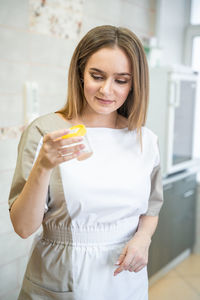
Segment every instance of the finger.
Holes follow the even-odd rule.
[[[129,267],[134,258],[134,254],[129,250],[126,255],[121,265],[124,269],[124,270],[128,270]]]
[[[128,269],[131,273],[132,271],[137,272],[135,271],[140,270],[145,266],[148,264],[143,262],[145,261],[141,259],[137,260],[136,260],[137,258],[135,257],[132,261],[129,266],[129,269]]]
[[[75,146],[69,147],[59,148],[58,151],[59,155],[66,155],[70,154],[75,153],[85,148],[85,145],[84,144],[80,144]]]
[[[124,270],[123,267],[121,267],[121,266],[117,268],[114,272],[114,276],[118,275],[120,273]]]
[[[146,256],[136,255],[135,256],[131,262],[130,265],[134,266],[134,268],[136,268],[141,265],[147,265],[148,261],[148,256],[146,259]]]
[[[50,140],[53,141],[60,138],[64,135],[69,133],[71,131],[68,129],[63,129],[55,131],[54,131],[45,135],[43,141],[45,142]]]
[[[123,261],[125,256],[125,252],[123,255],[123,253],[121,254],[120,255],[116,263],[114,264],[116,265],[120,265]]]
[[[143,269],[145,266],[146,265],[142,265],[138,266],[138,267],[134,269],[135,274],[136,273]]]
[[[126,250],[127,252],[127,247],[125,247],[122,252],[123,253],[119,256],[119,260],[118,259],[117,263],[119,262],[119,266],[114,272],[114,276],[118,275],[120,273],[125,270],[124,267],[124,261],[126,257],[127,253]]]
[[[80,136],[81,137],[76,137],[65,139],[59,138],[55,140],[54,141],[55,148],[56,146],[57,148],[66,146],[80,142],[84,139]]]
[[[77,153],[73,153],[68,155],[58,157],[58,164],[60,164],[73,159],[80,155],[80,152],[75,152]]]
[[[128,270],[131,272],[135,271],[135,269],[141,266],[141,263],[139,262],[134,262],[134,259],[130,264]]]
[[[135,269],[134,266],[130,265],[128,269],[129,272],[134,272]]]
[[[122,250],[121,254],[120,254],[116,263],[114,264],[118,265],[122,263],[124,259],[124,258],[126,255],[127,250],[127,246],[125,246]]]

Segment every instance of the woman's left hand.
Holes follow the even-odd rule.
[[[114,276],[125,270],[127,270],[131,272],[138,272],[147,265],[148,261],[148,252],[151,241],[151,239],[149,235],[143,232],[142,232],[137,231],[134,235],[132,239],[128,242],[122,251],[122,252],[116,264],[116,265],[120,266],[114,271]]]

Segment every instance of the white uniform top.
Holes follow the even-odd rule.
[[[143,153],[141,150],[136,131],[128,131],[128,129],[96,128],[87,128],[87,135],[94,154],[88,159],[81,161],[75,159],[64,163],[60,165],[64,191],[69,213],[71,217],[71,223],[73,228],[91,227],[96,228],[105,224],[118,224],[134,216],[138,217],[147,212],[151,186],[150,176],[153,168],[159,164],[159,156],[157,144],[157,138],[151,131],[146,128],[142,128],[143,136]]]

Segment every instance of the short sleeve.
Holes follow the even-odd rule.
[[[18,147],[18,153],[16,166],[11,186],[8,202],[9,206],[9,210],[10,210],[12,205],[17,198],[20,194],[27,180],[32,168],[36,158],[36,156],[38,152],[38,148],[41,146],[42,134],[38,127],[36,126],[34,122],[28,126],[22,134]]]
[[[155,149],[154,152],[155,153],[154,164],[153,169],[151,173],[151,188],[149,200],[148,209],[145,215],[154,216],[160,215],[159,214],[160,210],[163,204],[164,199],[163,198],[163,194],[162,175],[160,161],[160,156],[158,140],[156,137]]]

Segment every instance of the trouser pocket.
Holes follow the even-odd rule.
[[[26,277],[24,279],[22,288],[18,298],[18,300],[75,300],[74,292],[67,292],[69,291],[63,292],[57,292],[50,290],[35,283]]]

